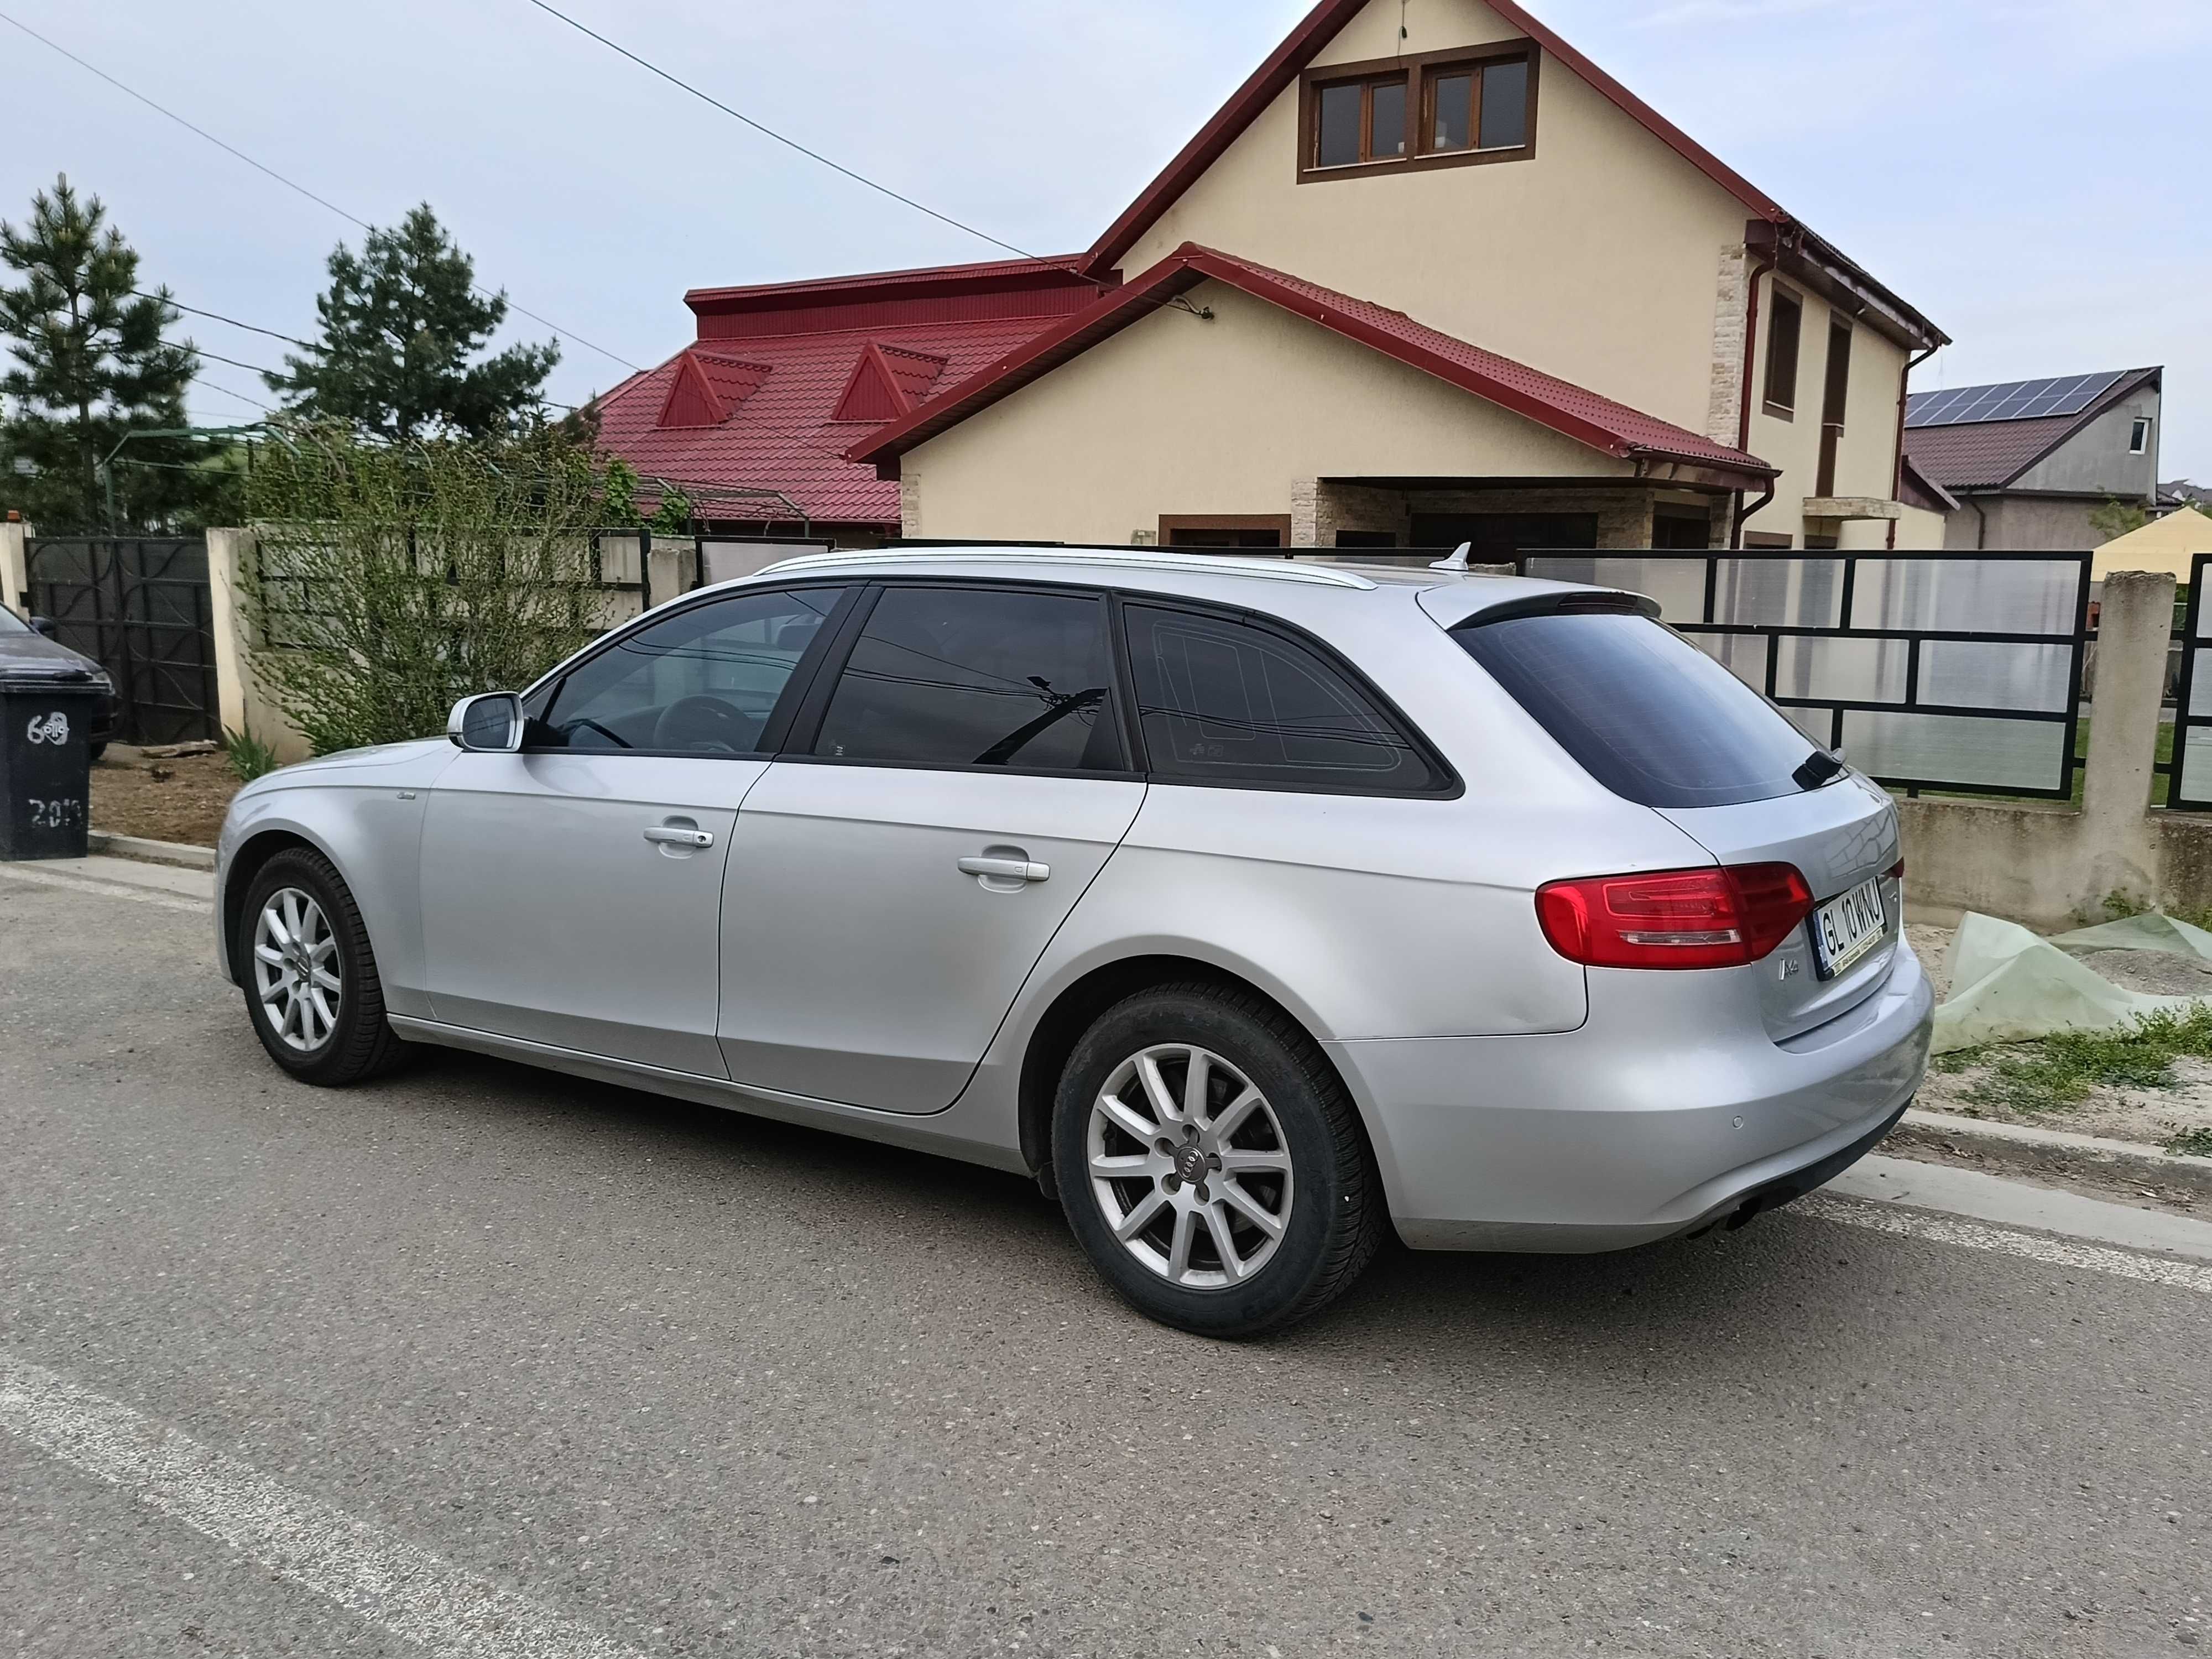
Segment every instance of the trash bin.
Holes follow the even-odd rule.
[[[88,851],[90,721],[100,691],[88,672],[32,673],[0,670],[0,860],[83,857]]]

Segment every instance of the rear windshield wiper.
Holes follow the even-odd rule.
[[[1844,763],[1830,751],[1820,750],[1814,752],[1792,772],[1791,778],[1802,790],[1809,791],[1820,788],[1845,770]]]

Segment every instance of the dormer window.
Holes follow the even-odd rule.
[[[1531,157],[1534,151],[1536,49],[1526,40],[1308,70],[1302,80],[1301,180]]]

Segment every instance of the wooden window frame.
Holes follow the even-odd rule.
[[[1748,532],[1742,537],[1742,544],[1744,550],[1788,550],[1794,547],[1794,538],[1790,534],[1766,532]]]
[[[1793,422],[1802,375],[1802,340],[1805,316],[1804,295],[1776,281],[1770,284],[1765,351],[1762,361],[1761,380],[1762,409],[1765,414],[1778,419]],[[1777,325],[1784,300],[1787,300],[1796,313],[1793,331],[1789,398],[1786,402],[1774,398],[1774,351],[1781,332]]]
[[[1160,514],[1158,520],[1158,546],[1164,550],[1173,549],[1172,533],[1182,530],[1260,531],[1274,530],[1279,534],[1276,548],[1286,554],[1291,551],[1291,517],[1289,514]]]
[[[1370,177],[1386,173],[1534,159],[1539,118],[1540,49],[1534,40],[1522,39],[1480,46],[1309,69],[1300,77],[1299,140],[1295,162],[1298,183]],[[1487,64],[1516,60],[1526,62],[1525,142],[1519,146],[1440,151],[1428,149],[1422,141],[1433,131],[1429,106],[1435,79],[1460,69],[1477,76],[1470,111],[1470,137],[1480,140],[1480,70]],[[1405,151],[1401,155],[1325,167],[1318,164],[1320,89],[1354,82],[1363,85],[1361,149],[1364,158],[1371,139],[1372,86],[1395,81],[1406,85],[1407,129]]]
[[[1832,309],[1829,315],[1827,348],[1823,368],[1820,438],[1816,465],[1815,495],[1832,498],[1836,490],[1836,474],[1848,404],[1850,360],[1856,333],[1851,322]]]

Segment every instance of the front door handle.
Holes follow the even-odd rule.
[[[651,826],[643,830],[643,837],[647,842],[701,849],[711,848],[714,842],[714,833],[696,829],[666,826]]]
[[[988,856],[969,856],[958,859],[957,866],[961,872],[980,878],[1035,884],[1048,879],[1051,872],[1049,865],[1014,858]]]

